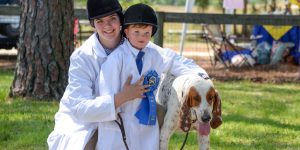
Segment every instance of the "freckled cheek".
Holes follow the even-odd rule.
[[[142,36],[138,35],[135,36],[136,40],[138,40],[142,39]]]
[[[96,23],[94,24],[96,29],[101,30],[103,30],[103,25],[97,24]]]
[[[115,24],[113,27],[116,29],[121,30],[121,28],[119,24]]]
[[[150,39],[151,37],[151,35],[147,34],[143,36],[147,39]]]
[[[135,37],[134,39],[135,43],[139,43],[139,42],[141,39],[142,38]]]

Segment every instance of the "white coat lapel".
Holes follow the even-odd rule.
[[[104,49],[102,45],[100,43],[96,35],[96,33],[94,33],[90,38],[89,40],[91,40],[92,48],[93,48],[93,52],[99,57],[107,57],[107,54],[106,54]]]

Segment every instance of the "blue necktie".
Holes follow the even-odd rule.
[[[140,75],[143,67],[142,57],[143,57],[145,53],[141,51],[139,51],[139,52],[136,59],[136,63],[139,73]]]

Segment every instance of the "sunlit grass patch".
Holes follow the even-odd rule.
[[[0,149],[47,149],[46,139],[49,134],[53,129],[54,125],[54,115],[57,110],[58,104],[57,102],[46,102],[36,101],[17,99],[13,99],[12,102],[8,102],[0,103],[0,127],[1,125],[0,132]]]

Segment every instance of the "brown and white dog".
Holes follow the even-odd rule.
[[[182,131],[187,132],[194,126],[198,131],[198,139],[199,149],[204,150],[208,150],[210,145],[209,136],[210,132],[210,128],[216,128],[222,124],[221,111],[221,100],[212,82],[208,77],[203,77],[201,73],[200,75],[186,75],[180,76],[176,78],[171,75],[166,75],[161,83],[157,92],[157,102],[162,105],[167,109],[160,131],[160,150],[167,150],[170,137],[176,129],[180,128]]]

